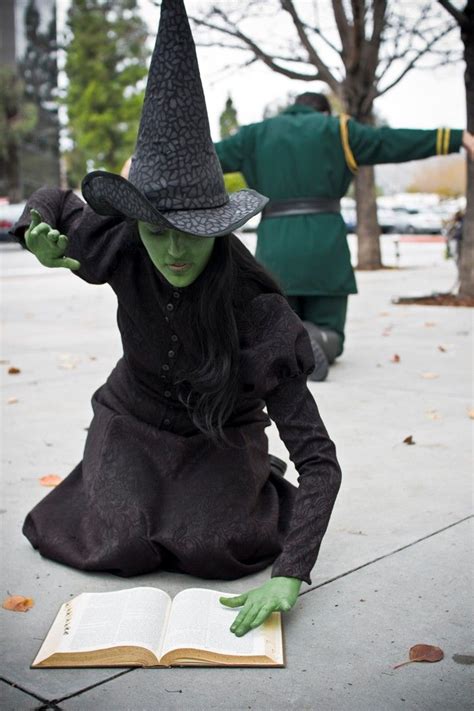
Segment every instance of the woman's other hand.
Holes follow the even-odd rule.
[[[259,626],[275,611],[288,611],[293,607],[297,600],[302,581],[298,579],[289,577],[273,577],[262,585],[238,596],[230,598],[220,597],[220,603],[230,607],[242,607],[230,629],[236,636],[240,637]]]

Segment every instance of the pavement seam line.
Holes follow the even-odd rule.
[[[13,688],[17,689],[26,694],[36,699],[44,704],[51,703],[47,699],[39,696],[35,693],[26,689],[18,684],[7,679],[3,677],[0,677],[0,681],[5,683]]]
[[[61,703],[61,702],[80,695],[99,686],[100,686],[131,672],[136,671],[137,668],[128,668],[121,672],[101,681],[97,682],[66,696],[54,699],[47,703],[53,704],[57,704]]]
[[[421,542],[439,534],[449,529],[473,518],[474,514],[471,514],[442,528],[437,530],[396,549],[358,566],[341,574],[327,580],[304,591],[299,593],[298,598],[312,591],[323,587],[333,582],[360,570],[409,548]]]

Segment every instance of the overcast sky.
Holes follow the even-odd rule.
[[[198,56],[213,138],[219,139],[219,116],[222,111],[229,92],[237,109],[239,122],[243,124],[261,120],[265,106],[276,101],[292,92],[325,89],[324,85],[292,80],[275,73],[258,63],[243,70],[223,73],[222,69],[237,59],[236,54],[224,49],[213,50],[198,48]],[[463,76],[463,62],[455,66],[450,66],[430,71],[412,70],[397,86],[376,101],[376,108],[392,127],[432,128],[438,126],[465,127],[465,98]],[[159,11],[150,0],[139,0],[143,15],[150,29],[150,43],[152,44],[158,27]],[[58,27],[64,26],[65,16],[70,0],[58,0]],[[318,5],[326,15],[326,23],[332,23],[331,0],[323,0]],[[186,5],[190,13],[194,8],[206,6],[205,0],[187,0]],[[239,0],[227,0],[228,5]],[[291,28],[288,22],[285,26],[291,33]],[[412,5],[419,0],[411,0]]]
[[[259,62],[242,70],[223,73],[222,69],[233,62],[241,60],[240,54],[222,48],[215,50],[198,47],[198,55],[213,137],[219,138],[218,120],[228,93],[232,95],[241,125],[260,120],[266,105],[277,101],[291,92],[298,93],[309,90],[322,91],[327,89],[326,85],[292,80],[273,72]],[[465,127],[465,94],[462,62],[454,66],[449,66],[430,71],[413,69],[399,84],[376,101],[376,108],[393,127],[431,128],[443,125],[454,127]],[[160,13],[151,0],[139,0],[143,15],[152,31],[156,33]],[[317,5],[322,22],[329,34],[334,23],[330,0],[321,0]],[[281,13],[282,22],[277,29],[276,18],[272,19],[272,32],[279,30],[281,36],[285,31],[293,37],[293,29],[286,13]],[[190,14],[194,8],[206,6],[206,0],[187,0],[186,5]],[[420,0],[398,0],[399,6],[405,5],[408,13]],[[239,0],[225,0],[228,6]],[[333,40],[337,37],[334,27]],[[437,8],[437,3],[433,0],[433,6]],[[263,29],[268,33],[268,26]]]

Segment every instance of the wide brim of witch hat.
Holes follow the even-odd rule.
[[[217,207],[175,210],[157,209],[151,200],[127,179],[119,175],[99,170],[87,174],[82,182],[82,191],[84,198],[96,213],[106,216],[120,216],[154,225],[164,230],[173,229],[195,236],[216,237],[228,234],[244,225],[250,218],[259,213],[268,202],[268,198],[251,189],[244,189],[226,196],[226,202]]]
[[[227,195],[222,172],[212,140],[194,43],[183,0],[162,0],[159,28],[150,66],[136,146],[133,154],[128,178],[100,170],[87,174],[82,183],[83,197],[97,213],[104,215],[119,215],[153,224],[164,229],[173,228],[192,235],[213,237],[228,234],[242,225],[266,206],[267,198],[252,190],[243,190]]]

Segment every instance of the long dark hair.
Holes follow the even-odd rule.
[[[202,288],[196,301],[187,305],[190,312],[186,321],[188,325],[184,345],[190,358],[190,368],[178,376],[180,399],[186,406],[196,428],[211,438],[215,443],[227,443],[224,431],[225,423],[233,412],[238,394],[239,382],[239,336],[235,312],[246,307],[245,303],[260,293],[282,293],[277,284],[235,235],[230,234],[216,239],[211,258],[201,279]]]

